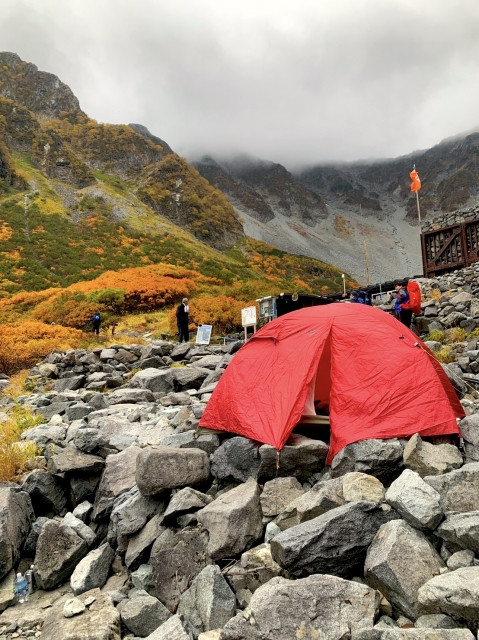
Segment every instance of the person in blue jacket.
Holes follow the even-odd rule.
[[[395,284],[396,294],[396,298],[394,304],[394,310],[396,314],[397,318],[401,323],[410,328],[412,319],[412,311],[406,309],[402,309],[400,305],[409,301],[409,296],[406,288],[399,284]]]

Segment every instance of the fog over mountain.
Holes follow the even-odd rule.
[[[246,153],[281,163],[291,169],[319,162],[393,156],[431,147],[443,138],[478,126],[479,70],[479,6],[476,0],[388,0],[339,0],[333,3],[319,3],[315,0],[288,1],[220,0],[142,0],[141,4],[130,0],[3,0],[0,21],[2,49],[11,51],[66,80],[88,114],[102,121],[116,123],[141,122],[191,160],[206,154]]]

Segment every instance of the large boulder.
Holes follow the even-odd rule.
[[[183,622],[179,615],[175,615],[171,617],[146,638],[146,640],[192,640],[192,635],[184,629]]]
[[[181,594],[189,588],[192,580],[204,567],[212,562],[207,550],[208,542],[208,535],[206,531],[200,528],[189,527],[178,531],[167,529],[162,531],[154,543],[151,552],[150,562],[153,567],[153,577],[155,582],[157,595],[160,601],[172,612],[176,611]]]
[[[332,477],[342,476],[349,472],[358,471],[376,477],[383,483],[388,484],[399,475],[403,467],[403,447],[400,441],[396,438],[387,440],[375,439],[365,440],[350,444],[343,448],[334,458],[331,465],[331,473]]]
[[[136,479],[140,492],[147,497],[159,494],[164,490],[189,485],[194,485],[208,480],[210,468],[208,455],[200,449],[176,449],[168,447],[145,447],[141,452],[137,460]]]
[[[380,526],[392,519],[397,519],[398,515],[389,506],[365,501],[345,504],[306,522],[286,530],[275,536],[271,542],[271,548],[273,559],[293,576],[299,577],[315,573],[327,573],[343,577],[349,577],[362,567],[367,549]]]
[[[141,531],[129,538],[128,545],[125,556],[125,564],[130,571],[134,571],[149,558],[151,549],[154,542],[165,528],[160,528],[161,516],[157,515],[150,520]]]
[[[479,462],[466,464],[462,468],[440,475],[426,476],[423,480],[439,493],[441,506],[443,512],[469,512],[479,510]]]
[[[59,599],[51,608],[47,610],[42,630],[41,637],[46,639],[57,640],[120,640],[120,617],[118,612],[115,608],[111,599],[106,593],[102,593],[98,588],[78,596],[82,603],[89,602],[93,599],[93,603],[86,606],[83,614],[68,618],[64,617],[63,610],[65,602],[64,598]]]
[[[445,566],[441,558],[426,538],[418,531],[414,529],[402,520],[395,520],[382,525],[368,550],[364,570],[364,574],[368,584],[382,593],[392,605],[396,612],[414,620],[418,617],[418,589],[429,580]]]
[[[22,482],[22,490],[26,491],[30,496],[36,517],[43,516],[47,514],[51,514],[63,516],[68,511],[68,485],[61,477],[53,475],[42,469],[36,469],[28,474]]]
[[[262,513],[259,499],[260,490],[258,485],[251,477],[247,482],[221,495],[210,504],[197,513],[198,522],[203,525],[209,534],[208,553],[215,560],[235,555],[252,546],[263,534]]]
[[[163,369],[151,368],[145,368],[135,374],[128,383],[128,387],[135,389],[146,389],[152,392],[160,392],[167,393],[173,391],[174,387],[172,375],[172,370],[168,368]]]
[[[226,576],[228,581],[236,592],[242,589],[246,589],[253,593],[261,586],[273,578],[282,574],[282,568],[272,559],[270,544],[264,543],[247,551],[242,554],[240,563],[226,570]]]
[[[152,633],[167,620],[171,615],[170,611],[156,598],[148,594],[146,591],[135,589],[130,596],[130,599],[122,602],[120,606],[120,612],[121,620],[129,630],[137,636],[145,637]]]
[[[324,442],[312,439],[293,433],[279,454],[279,468],[277,468],[277,452],[275,448],[269,445],[262,445],[252,440],[238,436],[227,440],[215,451],[212,460],[212,474],[221,481],[245,482],[248,478],[263,480],[279,477],[295,477],[306,480],[313,473],[320,471],[324,466],[327,454],[328,447]]]
[[[0,487],[0,579],[4,578],[19,561],[22,547],[28,536],[35,518],[29,494],[12,487]]]
[[[174,391],[177,392],[191,390],[199,390],[203,382],[211,372],[208,369],[198,368],[179,367],[170,369],[173,379]]]
[[[423,614],[442,613],[448,615],[461,625],[467,626],[475,632],[479,625],[479,567],[473,566],[458,569],[452,572],[442,574],[434,577],[423,585],[419,590],[418,597],[420,610]]]
[[[467,417],[460,421],[459,428],[464,441],[465,459],[465,463],[475,462],[479,462],[479,414],[474,414]]]
[[[422,480],[418,473],[410,470],[406,469],[391,485],[386,493],[386,501],[398,511],[402,517],[406,520],[414,527],[421,529],[435,529],[442,518],[443,514],[440,505],[440,496],[432,487]]]
[[[282,531],[292,527],[317,517],[330,510],[341,506],[346,503],[343,493],[343,478],[337,478],[318,483],[309,491],[300,496],[290,503],[277,517],[275,521],[278,526]]]
[[[220,635],[220,640],[273,640],[312,639],[342,640],[352,637],[362,629],[371,630],[379,603],[378,593],[366,586],[329,575],[316,575],[293,581],[280,577],[274,578],[254,592],[246,612],[238,614],[225,625]]]
[[[71,576],[70,583],[74,595],[77,596],[92,589],[103,587],[107,579],[110,567],[116,555],[109,545],[105,543],[100,547],[92,551],[79,562]]]
[[[404,450],[403,458],[405,466],[409,469],[416,472],[422,477],[447,473],[462,466],[463,462],[460,451],[454,445],[448,444],[441,444],[435,445],[421,439],[420,435],[415,433],[409,440]]]
[[[109,405],[124,404],[130,404],[150,402],[154,401],[153,393],[149,389],[125,388],[117,389],[108,395],[108,401]]]
[[[57,454],[52,455],[48,460],[48,471],[53,474],[73,474],[78,473],[87,474],[85,473],[94,474],[99,473],[104,469],[105,461],[101,457],[83,453],[73,446],[67,446],[64,450]]]
[[[35,580],[41,589],[52,589],[70,576],[81,559],[86,555],[88,550],[86,542],[81,538],[70,528],[54,520],[50,520],[43,527],[38,540],[34,564],[35,568]]]
[[[218,565],[208,565],[198,574],[187,591],[181,595],[177,613],[184,618],[186,627],[196,639],[201,632],[221,628],[236,614],[236,597],[228,585]]]
[[[163,512],[166,506],[165,502],[148,497],[143,496],[135,485],[131,490],[122,494],[115,500],[110,519],[110,524],[117,536],[132,536],[143,528],[152,517]]]
[[[212,502],[213,498],[190,487],[185,487],[174,494],[169,503],[163,517],[163,523],[167,524],[174,523],[179,516],[190,513],[196,512]]]
[[[436,532],[445,542],[447,547],[450,551],[455,552],[462,550],[469,550],[479,554],[479,511],[454,514],[449,514],[445,521],[441,523]]]
[[[105,468],[96,494],[92,517],[92,521],[97,521],[108,517],[111,513],[116,498],[123,493],[129,490],[135,485],[136,467],[137,458],[141,450],[139,447],[133,446],[117,454],[107,456],[105,463]]]
[[[260,497],[261,508],[264,516],[269,517],[275,516],[284,511],[287,506],[297,498],[304,494],[304,489],[297,479],[293,477],[285,477],[283,478],[277,478],[266,482]]]

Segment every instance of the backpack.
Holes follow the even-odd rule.
[[[96,321],[100,321],[100,313],[99,315],[98,313],[94,315],[93,320]]]
[[[414,281],[409,281],[407,285],[407,291],[409,298],[407,302],[400,305],[402,309],[410,310],[417,315],[421,313],[421,293],[420,288],[418,283]]]

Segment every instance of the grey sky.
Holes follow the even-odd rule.
[[[140,122],[188,158],[204,153],[246,152],[291,166],[319,161],[394,156],[434,145],[443,138],[479,126],[479,0],[2,0],[0,19],[0,50],[14,51],[43,70],[53,72],[72,88],[85,111],[98,121],[115,123]]]

